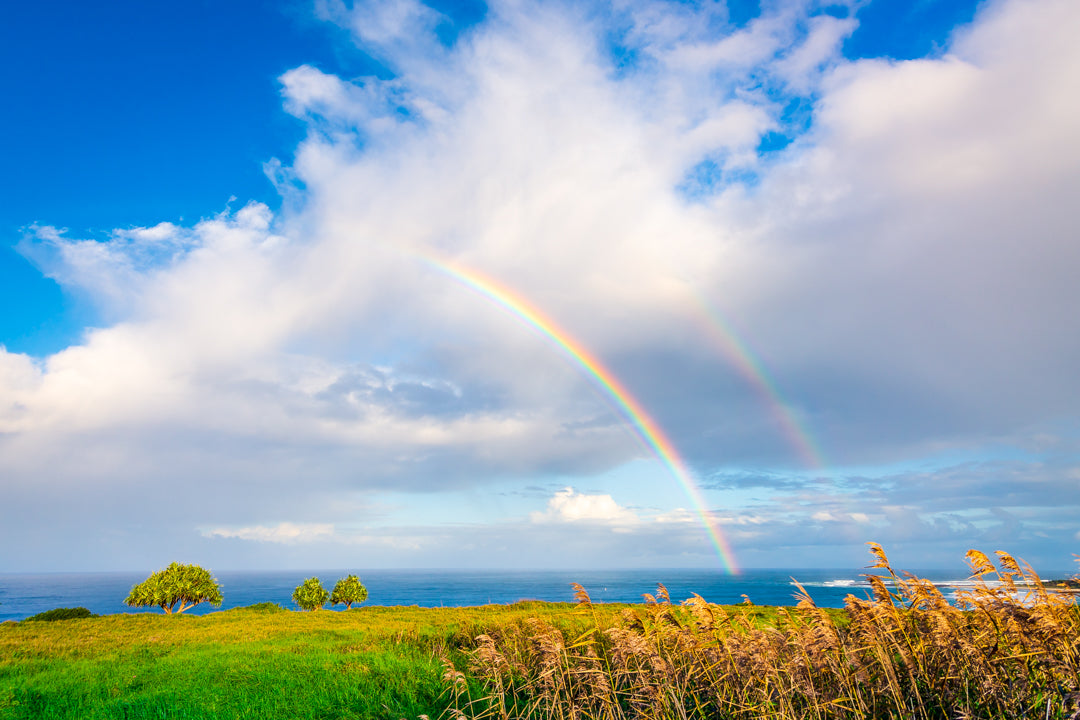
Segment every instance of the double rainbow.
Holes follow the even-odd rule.
[[[671,441],[656,422],[611,371],[604,367],[596,357],[553,320],[519,294],[476,271],[425,254],[420,256],[428,265],[453,278],[495,303],[549,339],[609,397],[644,443],[649,446],[685,491],[724,567],[730,574],[738,574],[739,570],[732,551],[719,526],[705,509],[706,503],[695,481]]]
[[[730,361],[749,384],[754,387],[770,409],[781,430],[807,467],[819,470],[826,466],[823,452],[813,436],[799,420],[790,404],[786,401],[764,365],[747,344],[734,329],[729,321],[701,295],[694,293],[691,303],[691,314],[696,315],[702,329],[713,345]]]

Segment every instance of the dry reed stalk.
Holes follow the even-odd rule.
[[[804,587],[796,582],[798,605],[784,612],[774,627],[757,627],[749,612],[712,605],[697,595],[676,607],[662,584],[642,608],[624,611],[610,626],[602,627],[586,591],[575,585],[575,592],[593,624],[572,640],[557,626],[536,619],[478,637],[468,672],[488,689],[488,696],[464,706],[473,718],[690,720],[709,718],[803,720],[921,718],[925,720],[1038,717],[1056,720],[1080,720],[1080,612],[1074,598],[1049,592],[1031,567],[1005,553],[997,553],[998,568],[983,554],[973,550],[966,556],[977,582],[950,603],[933,583],[893,569],[880,545],[870,544],[876,568],[887,575],[867,575],[871,598],[847,597],[842,617],[818,607]],[[456,688],[467,684],[448,671],[447,678]]]

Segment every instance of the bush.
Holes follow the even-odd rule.
[[[292,595],[292,599],[302,610],[311,611],[316,611],[322,608],[327,602],[330,596],[317,577],[314,577],[303,580],[305,581],[295,589]]]
[[[92,613],[85,607],[76,607],[74,608],[57,608],[40,613],[34,615],[26,618],[27,621],[56,621],[74,619],[79,619],[99,617]]]
[[[272,602],[262,602],[236,609],[257,612],[267,614],[286,612],[286,609],[278,603]]]
[[[351,609],[351,604],[364,602],[368,596],[368,591],[356,575],[349,575],[337,582],[330,597],[330,602],[332,605],[345,604],[347,609]]]

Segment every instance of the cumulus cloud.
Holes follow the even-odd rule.
[[[617,504],[611,495],[603,494],[590,495],[578,492],[572,488],[568,487],[556,493],[549,499],[546,511],[531,513],[530,518],[533,523],[560,522],[574,522],[597,523],[615,525],[633,525],[640,521],[634,512]]]
[[[735,28],[718,5],[494,3],[483,21],[457,37],[439,32],[451,20],[414,0],[346,3],[319,2],[318,16],[344,27],[393,77],[343,78],[305,64],[281,75],[284,107],[310,127],[290,166],[271,163],[287,204],[278,214],[255,202],[184,227],[166,223],[89,240],[46,225],[32,227],[21,248],[48,275],[99,306],[104,320],[77,344],[43,359],[0,351],[0,484],[26,507],[38,507],[61,489],[77,500],[106,492],[117,513],[181,511],[155,504],[150,487],[235,488],[234,518],[212,518],[195,502],[180,503],[187,528],[214,528],[205,538],[275,539],[355,521],[355,501],[389,489],[427,493],[470,491],[510,479],[594,475],[647,455],[588,373],[499,302],[469,286],[467,270],[495,279],[595,355],[666,432],[719,504],[737,490],[739,507],[717,508],[740,538],[787,547],[801,525],[821,543],[856,541],[879,519],[892,538],[945,537],[997,528],[1021,538],[1056,506],[1076,506],[1075,490],[1033,465],[966,466],[881,478],[791,472],[802,460],[791,433],[813,436],[837,466],[894,463],[1063,435],[1080,404],[1076,220],[1074,190],[1080,178],[1078,47],[1070,33],[1080,11],[1068,0],[988,2],[939,58],[845,61],[840,44],[857,26],[850,13],[822,14],[811,3],[784,3]],[[639,517],[606,494],[585,495],[567,488],[530,516],[536,526],[566,522],[632,526]],[[760,142],[770,131],[790,136],[789,146],[766,153]],[[811,121],[799,124],[784,113],[793,104],[807,108]],[[303,522],[273,525],[300,504]],[[669,505],[656,513],[674,528],[679,511]],[[990,486],[1013,521],[994,515]]]

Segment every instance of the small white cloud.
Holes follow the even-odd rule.
[[[567,487],[554,495],[548,502],[547,510],[543,512],[534,512],[529,515],[533,523],[564,522],[583,522],[622,525],[636,524],[640,521],[635,513],[618,505],[610,495],[589,495],[576,492],[573,488]]]
[[[694,513],[684,508],[676,508],[673,510],[656,516],[655,521],[659,523],[675,523],[692,524],[700,522],[698,516]]]
[[[770,521],[770,518],[763,515],[755,514],[736,514],[738,515],[713,516],[713,521],[720,526],[724,528],[737,525],[745,526],[746,525],[757,525],[764,524]]]
[[[180,232],[180,228],[169,222],[163,222],[151,227],[138,227],[117,232],[117,236],[127,237],[136,240],[148,242],[162,241],[172,237]]]
[[[862,524],[869,522],[869,515],[860,512],[835,514],[828,511],[819,511],[811,514],[811,519],[820,522],[843,522],[852,521]]]
[[[306,543],[327,540],[334,536],[334,524],[297,523],[283,522],[275,526],[254,526],[235,528],[218,528],[202,530],[201,534],[206,537],[215,538],[234,538],[259,542],[290,544]]]

